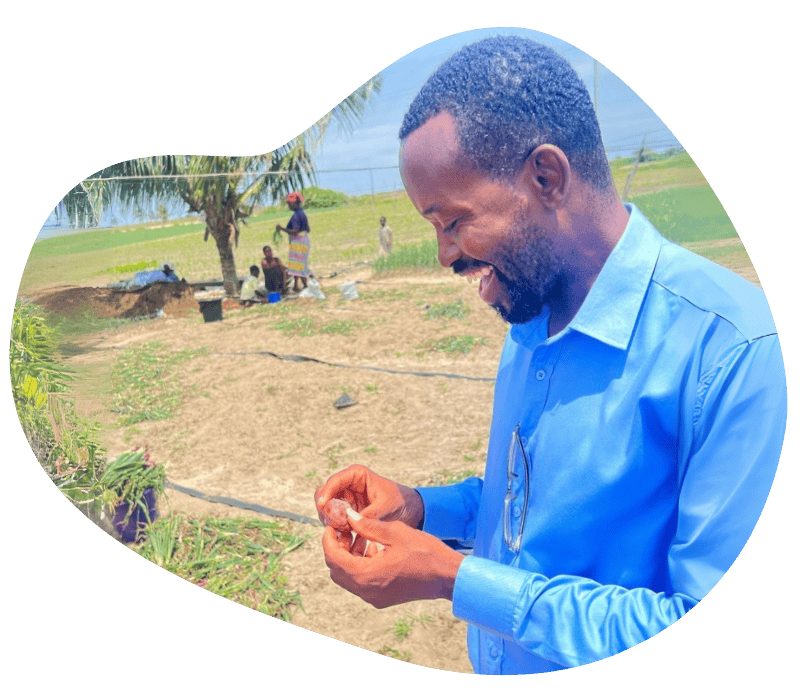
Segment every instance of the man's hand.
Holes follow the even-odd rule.
[[[378,475],[363,465],[353,465],[329,477],[328,481],[315,492],[315,499],[318,511],[321,511],[330,499],[335,498],[346,500],[353,509],[365,517],[386,521],[399,521],[415,529],[421,525],[424,514],[422,499],[414,489],[403,486]]]
[[[327,527],[323,536],[323,551],[334,582],[379,609],[414,600],[442,598],[452,600],[453,588],[458,569],[464,557],[452,550],[432,535],[417,530],[399,521],[385,522],[365,517],[349,508],[348,521],[360,540],[370,542],[363,556],[352,554],[348,544],[341,541],[333,528]]]

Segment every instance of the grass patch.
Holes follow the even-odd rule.
[[[358,324],[349,320],[336,320],[325,323],[320,323],[312,317],[302,316],[294,318],[285,318],[274,323],[272,327],[290,337],[297,336],[307,337],[319,334],[349,336],[353,330]]]
[[[31,260],[35,259],[90,252],[102,252],[119,246],[140,243],[149,243],[163,239],[194,233],[203,233],[205,224],[194,221],[182,221],[165,225],[139,224],[106,229],[94,229],[36,241],[31,252]]]
[[[397,641],[402,641],[408,638],[413,628],[418,621],[423,627],[432,619],[430,616],[423,614],[419,616],[414,616],[410,614],[406,614],[394,622],[391,630],[394,636]]]
[[[158,260],[152,260],[150,261],[141,261],[137,263],[127,264],[117,266],[101,271],[101,274],[107,273],[116,274],[133,273],[150,269],[156,269],[158,266]]]
[[[727,214],[711,188],[707,185],[693,187],[675,188],[634,197],[631,200],[666,238],[679,243],[694,241],[706,241],[737,237],[737,233]]]
[[[438,258],[438,246],[435,240],[427,240],[416,245],[400,247],[385,258],[378,258],[373,265],[377,273],[400,268],[411,268],[438,269],[439,265]]]
[[[112,370],[112,377],[115,400],[111,410],[120,415],[120,425],[132,425],[140,422],[170,419],[186,394],[178,376],[177,369],[183,363],[193,358],[208,353],[206,348],[194,349],[172,352],[164,348],[161,343],[151,342],[139,347],[128,349],[117,359]]]
[[[90,310],[86,310],[83,314],[70,316],[57,316],[53,314],[48,314],[48,320],[54,325],[63,345],[69,343],[70,339],[84,335],[122,328],[149,320],[140,318],[101,318],[97,316]]]
[[[429,320],[440,319],[450,320],[453,319],[464,319],[470,313],[470,307],[460,298],[453,302],[442,303],[436,304],[425,310],[425,318]]]
[[[469,335],[454,335],[429,341],[424,348],[434,352],[442,352],[450,354],[469,354],[476,345],[481,345],[485,346],[489,344],[485,339]]]
[[[409,662],[411,661],[411,656],[410,652],[406,651],[400,651],[391,647],[385,645],[376,653],[386,656],[402,661]]]
[[[308,538],[291,532],[283,524],[253,519],[224,519],[216,518],[194,519],[183,514],[158,520],[147,527],[147,540],[131,547],[145,558],[172,573],[211,592],[281,620],[290,620],[293,608],[302,605],[299,594],[289,589],[287,582],[282,573],[282,557],[302,545]]]

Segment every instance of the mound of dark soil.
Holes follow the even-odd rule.
[[[69,316],[80,316],[88,311],[100,318],[130,318],[153,315],[161,309],[168,316],[185,316],[198,311],[200,307],[194,297],[194,290],[186,281],[176,283],[156,282],[136,290],[84,287],[66,287],[45,292],[34,299],[36,304],[53,313]]]

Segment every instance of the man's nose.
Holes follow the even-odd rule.
[[[437,231],[438,255],[438,260],[441,265],[446,268],[450,267],[453,263],[461,257],[461,251],[455,243],[450,235],[441,231]]]

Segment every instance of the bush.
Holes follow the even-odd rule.
[[[329,189],[323,189],[315,186],[311,186],[303,190],[303,195],[305,199],[304,207],[310,209],[330,208],[342,205],[347,201],[348,197],[344,193]]]
[[[38,461],[61,491],[77,506],[86,512],[95,506],[100,507],[109,496],[97,480],[103,465],[97,458],[100,450],[96,437],[96,428],[79,419],[72,404],[64,395],[71,378],[69,372],[54,360],[58,338],[56,332],[46,319],[43,310],[39,307],[18,301],[14,308],[9,355],[12,392],[16,410],[24,433]]]

